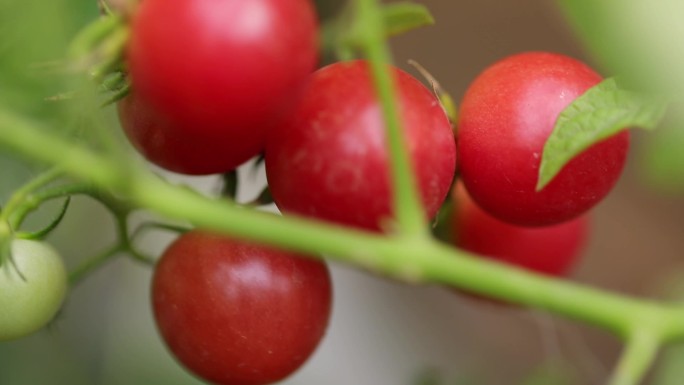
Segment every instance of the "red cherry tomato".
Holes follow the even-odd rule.
[[[189,370],[206,381],[222,385],[249,385],[268,384],[282,379],[297,370],[315,350],[326,330],[331,308],[331,286],[329,272],[324,262],[301,257],[280,251],[198,231],[192,231],[181,236],[164,253],[155,270],[152,287],[153,310],[158,328],[171,353]]]
[[[481,209],[473,202],[459,183],[454,194],[456,208],[453,215],[453,237],[455,245],[478,255],[544,274],[555,276],[563,276],[567,273],[579,256],[587,241],[589,220],[587,214],[560,224],[542,227],[525,227],[513,225],[496,219]]]
[[[543,148],[561,111],[576,98],[601,81],[601,77],[581,62],[562,55],[539,52],[530,52],[507,57],[488,68],[477,77],[466,92],[460,108],[458,134],[459,164],[463,182],[474,200],[484,209],[498,218],[515,224],[534,226],[558,223],[574,218],[590,209],[607,195],[618,179],[625,163],[629,144],[629,132],[624,131],[591,147],[571,161],[548,186],[539,192],[535,191]]]
[[[392,200],[388,153],[386,149],[384,122],[373,84],[368,63],[363,61],[334,63],[316,72],[312,77],[302,99],[288,119],[275,129],[267,144],[266,161],[267,176],[274,200],[281,210],[366,229],[379,230],[392,215]],[[427,218],[433,218],[447,194],[454,175],[456,154],[453,132],[443,110],[435,96],[416,79],[396,68],[389,67],[397,86],[397,99],[411,158],[416,174]]]
[[[314,7],[310,0],[146,0],[141,2],[132,19],[131,36],[127,53],[128,66],[135,99],[129,104],[141,106],[122,108],[123,113],[130,109],[145,111],[145,119],[123,118],[128,136],[150,161],[174,171],[190,174],[209,174],[229,171],[262,151],[269,127],[286,111],[315,67],[318,59],[317,22]]]

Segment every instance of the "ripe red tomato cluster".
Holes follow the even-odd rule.
[[[602,80],[598,74],[581,62],[563,55],[541,52],[528,52],[507,57],[486,68],[471,84],[464,95],[459,113],[458,136],[460,182],[454,194],[457,208],[452,215],[454,233],[452,238],[455,245],[482,256],[541,273],[557,276],[566,275],[579,255],[588,235],[588,211],[604,198],[614,186],[625,164],[629,143],[629,132],[625,130],[590,147],[568,163],[549,185],[540,191],[536,190],[542,151],[560,113],[575,99]]]
[[[629,142],[629,131],[624,131],[591,147],[576,157],[540,192],[535,191],[543,148],[560,113],[575,99],[602,80],[599,75],[583,63],[563,55],[541,52],[530,52],[507,57],[486,69],[474,80],[465,93],[459,113],[458,140],[461,179],[474,200],[489,213],[505,221],[520,225],[531,226],[551,225],[569,220],[587,211],[605,197],[615,184],[625,164]]]
[[[149,161],[170,171],[192,175],[228,173],[251,158],[264,153],[268,184],[275,202],[285,215],[300,215],[380,233],[392,228],[393,209],[385,126],[368,63],[362,60],[335,63],[317,70],[318,21],[311,0],[174,0],[144,0],[133,15],[127,57],[132,92],[119,103],[119,118],[130,141]],[[544,273],[565,274],[586,236],[585,213],[609,192],[623,167],[629,142],[626,131],[594,146],[573,160],[546,189],[535,191],[541,151],[560,111],[601,78],[582,63],[564,56],[544,53],[527,53],[506,58],[483,72],[465,94],[460,113],[457,138],[436,96],[418,81],[398,68],[387,66],[395,82],[403,133],[427,219],[435,217],[453,185],[458,157],[461,181],[481,210],[462,192],[455,215],[456,245],[474,252]],[[154,314],[160,333],[173,355],[195,375],[221,385],[268,384],[290,375],[312,354],[324,334],[330,313],[331,285],[325,262],[200,231],[192,231],[181,236],[165,251],[155,271],[152,290]]]

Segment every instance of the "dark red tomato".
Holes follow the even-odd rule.
[[[310,0],[143,0],[133,16],[127,57],[132,86],[142,109],[154,111],[155,120],[145,119],[146,124],[129,124],[127,134],[151,161],[174,171],[190,174],[209,174],[229,171],[262,151],[268,129],[295,99],[306,79],[315,68],[318,58],[318,26],[314,7]],[[179,154],[173,153],[186,142],[190,146]],[[179,144],[166,150],[161,143]],[[204,150],[201,145],[217,142]],[[137,119],[124,119],[133,122]]]
[[[535,191],[543,148],[561,111],[585,91],[601,81],[601,77],[581,62],[562,55],[539,52],[531,52],[511,56],[496,63],[480,74],[468,88],[460,108],[458,135],[459,165],[463,182],[474,200],[484,209],[498,218],[515,224],[533,226],[546,225],[563,222],[584,213],[604,198],[613,187],[620,175],[626,160],[629,144],[629,132],[624,131],[591,147],[576,157],[540,193]]]
[[[173,355],[191,372],[209,382],[222,385],[247,385],[268,384],[282,379],[297,370],[314,351],[326,331],[331,309],[331,283],[328,269],[324,262],[193,230],[181,236],[164,253],[155,270],[152,287],[152,298],[154,314],[159,331]]]
[[[242,163],[244,158],[249,159],[251,152],[240,155],[232,150],[228,151],[232,139],[203,135],[196,135],[188,136],[186,130],[167,115],[156,110],[147,102],[138,96],[136,92],[132,93],[118,103],[118,112],[121,125],[126,135],[137,150],[147,159],[158,166],[178,173],[194,175],[210,174],[229,170]],[[236,154],[238,158],[232,159]]]
[[[384,121],[374,89],[368,63],[364,61],[334,63],[317,71],[312,77],[302,99],[288,119],[275,129],[267,144],[266,157],[266,171],[273,198],[281,210],[352,226],[375,230],[381,229],[392,216],[392,197],[390,183],[389,157],[386,148]],[[456,162],[456,151],[453,133],[445,113],[435,96],[416,79],[396,68],[389,67],[396,83],[400,115],[427,217],[433,218],[446,196],[453,178]]]
[[[555,276],[564,276],[578,258],[588,238],[588,216],[584,215],[564,223],[542,227],[525,227],[513,225],[499,220],[488,214],[474,203],[459,183],[454,195],[456,208],[453,215],[453,239],[456,246],[481,256],[537,272]]]

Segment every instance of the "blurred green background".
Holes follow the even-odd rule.
[[[478,303],[438,288],[405,286],[342,266],[333,266],[335,301],[333,321],[327,337],[313,359],[285,384],[366,385],[422,384],[479,385],[602,383],[621,348],[615,339],[594,329],[537,312]],[[397,65],[419,76],[405,63],[412,58],[427,68],[458,101],[470,81],[486,66],[506,55],[527,50],[550,50],[583,59],[608,76],[619,70],[635,79],[635,83],[678,85],[684,77],[679,62],[684,33],[671,25],[673,15],[684,15],[684,5],[674,0],[648,3],[648,13],[633,0],[606,0],[568,1],[524,0],[513,2],[425,0],[438,24],[391,40]],[[0,385],[103,385],[200,384],[173,362],[155,332],[147,299],[151,269],[121,258],[95,273],[73,289],[60,316],[49,328],[29,338],[0,344]],[[684,187],[681,117],[674,114],[657,134],[634,132],[633,149],[628,167],[615,192],[595,210],[593,237],[572,279],[585,283],[638,296],[657,297],[670,290],[682,270]],[[0,103],[38,119],[74,124],[73,103],[52,103],[44,99],[69,90],[73,80],[54,71],[71,36],[99,14],[95,0],[0,0]],[[113,239],[113,224],[105,210],[87,198],[76,198],[64,222],[49,239],[61,252],[70,268],[105,247]],[[41,169],[0,149],[0,202],[4,202],[12,191]],[[681,385],[684,351],[680,348],[665,356],[652,381],[658,385]],[[145,237],[142,247],[156,255],[171,239],[163,233]],[[215,192],[219,182],[214,178],[186,178],[171,176],[207,192]],[[48,205],[30,219],[37,226],[57,210],[57,205]],[[244,186],[243,196],[252,195],[263,181],[263,174],[257,182]],[[334,11],[342,1],[318,1],[320,5]],[[115,127],[112,108],[102,114]],[[650,45],[642,43],[647,37],[659,43]],[[645,49],[653,59],[642,57]],[[571,19],[560,12],[568,9]]]

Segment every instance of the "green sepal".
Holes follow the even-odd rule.
[[[119,28],[120,28],[123,22],[121,18],[117,16],[105,16],[97,19],[86,26],[75,36],[70,45],[68,51],[68,56],[73,60],[80,60],[91,55],[93,51]]]
[[[27,239],[38,240],[42,239],[48,235],[60,224],[64,217],[67,211],[71,201],[71,197],[67,196],[62,206],[60,211],[54,219],[44,228],[38,231],[29,233],[22,233],[18,234],[19,238]]]

